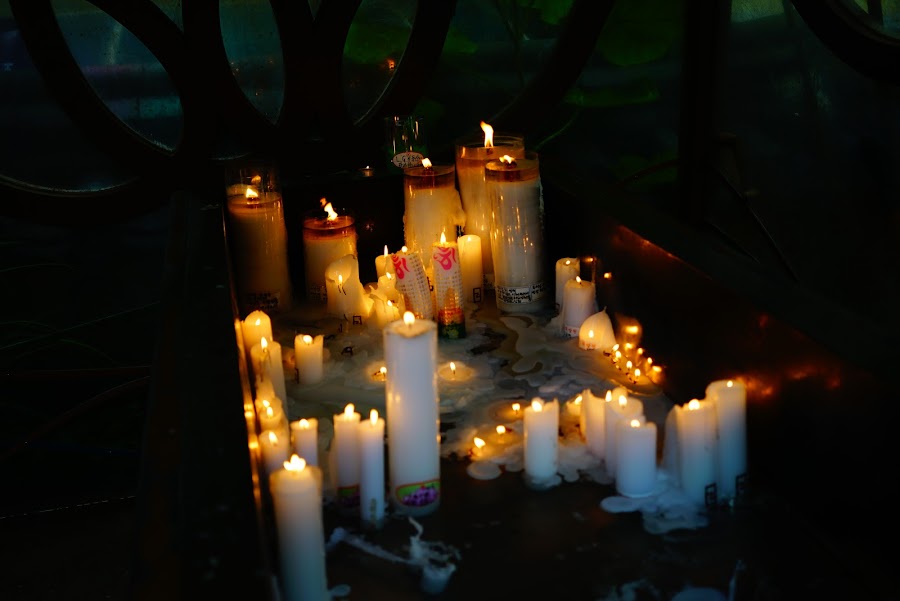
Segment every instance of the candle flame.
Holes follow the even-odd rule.
[[[575,405],[580,404],[583,402],[583,396],[581,395],[577,395],[573,402]]]
[[[407,326],[411,326],[415,321],[415,316],[413,312],[409,311],[405,311],[403,317],[404,322]]]
[[[343,276],[342,274],[338,274],[338,284],[340,287],[343,283]]]
[[[504,155],[499,159],[501,163],[508,165],[515,165],[516,163],[515,159],[512,156],[508,155]]]
[[[388,281],[390,281],[394,277],[391,273],[387,273],[385,274]],[[389,303],[392,301],[388,301]]]
[[[440,243],[442,244],[446,244],[447,241],[445,233],[442,230],[440,238]]]
[[[610,390],[609,390],[606,392],[605,399],[606,402],[611,402],[612,398],[612,391]]]
[[[431,161],[427,158],[423,158],[421,164],[423,168],[427,169],[431,169],[433,166]]]
[[[571,260],[567,259],[565,262],[565,265],[568,266],[571,264]]]
[[[249,199],[253,199],[258,198],[258,192],[252,188],[248,187],[245,192],[245,198],[249,200]]]
[[[408,247],[405,245],[404,244],[401,248],[401,252],[406,253],[408,252]]]
[[[617,343],[613,345],[612,349],[613,351],[617,351],[619,348],[619,344]]]
[[[298,472],[304,470],[307,465],[305,459],[301,458],[296,454],[292,454],[290,461],[284,461],[283,464],[285,470]]]
[[[493,139],[493,135],[494,131],[492,126],[481,120],[480,126],[483,131],[485,135],[484,147],[488,148],[492,148],[494,146]]]
[[[726,384],[726,387],[730,388],[733,387],[733,382],[732,380],[728,380]]]
[[[642,372],[641,371],[638,367],[634,370],[634,374],[635,378],[640,378]]]
[[[379,418],[377,410],[373,408],[370,412],[370,421],[372,425],[376,425],[378,421]]]
[[[627,404],[627,396],[623,395],[620,395],[619,399],[619,403],[620,407],[625,407]]]
[[[268,408],[271,407],[271,404],[269,400],[267,399],[263,399],[261,400],[261,404],[264,408]]]
[[[486,444],[484,440],[478,437],[473,437],[473,441],[476,447],[479,449],[483,448]]]
[[[632,419],[629,423],[630,427],[635,428],[639,428],[641,425],[640,421],[636,419]]]
[[[689,409],[687,410],[696,410],[700,409],[700,403],[698,399],[692,399],[688,404],[687,408]]]
[[[348,420],[352,418],[355,412],[355,408],[354,404],[350,403],[345,406],[344,415],[345,419],[349,419]]]
[[[273,445],[278,443],[278,438],[276,434],[272,431],[268,431],[268,438],[271,444],[273,444]]]
[[[304,418],[299,420],[299,427],[302,429],[309,429],[310,427],[310,423],[308,419]]]
[[[274,417],[274,411],[273,407],[269,406],[267,406],[265,410],[266,415],[269,419],[270,418]]]
[[[331,203],[326,201],[324,197],[320,199],[320,204],[327,214],[327,221],[333,221],[337,219],[338,215],[334,210]]]
[[[393,305],[392,301],[391,300],[387,300],[386,303],[388,307],[392,307]]]
[[[260,341],[261,348],[264,350],[267,348],[268,344],[268,342],[266,338],[264,337],[262,337]]]
[[[541,412],[543,409],[543,403],[538,399],[536,399],[531,402],[531,407],[534,412]]]
[[[634,345],[631,343],[625,343],[625,350],[626,352],[631,350],[632,349]]]
[[[575,279],[576,283],[581,284],[582,280],[581,280],[580,276],[576,276]]]
[[[456,370],[456,366],[455,362],[451,361],[449,365],[452,373],[455,375]]]
[[[653,364],[653,360],[651,357],[647,357],[645,360],[646,364],[649,366]]]
[[[594,338],[594,332],[591,328],[588,332],[588,338]]]
[[[633,366],[633,364],[631,360],[628,360],[626,363],[626,368],[627,370],[631,370]]]
[[[522,406],[518,403],[513,403],[512,406],[511,406],[514,412],[517,413],[520,411],[521,407]]]
[[[641,356],[644,352],[644,348],[640,347],[636,349],[636,351],[637,355]]]
[[[653,372],[659,374],[657,373],[661,373],[662,369],[660,366],[655,366],[655,364],[652,368]]]
[[[603,274],[603,278],[608,280],[611,279],[612,279],[612,273],[610,272],[606,272]]]
[[[386,376],[387,370],[385,366],[383,366],[379,369],[379,373],[383,376]]]
[[[303,335],[302,338],[302,342],[308,346],[312,344],[313,340],[312,336],[308,335]]]
[[[502,435],[506,433],[506,427],[502,425],[498,425],[497,427],[496,425],[496,430],[497,434]]]
[[[256,326],[260,326],[261,324],[261,318],[258,317],[256,320],[254,325]]]

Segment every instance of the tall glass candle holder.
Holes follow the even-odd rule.
[[[466,216],[465,233],[479,236],[482,244],[482,267],[485,289],[492,290],[494,285],[494,273],[490,235],[492,222],[490,201],[487,195],[485,175],[485,164],[507,154],[517,159],[525,157],[524,135],[512,133],[494,133],[492,127],[482,123],[483,135],[471,135],[457,139],[455,143],[456,153],[455,161],[459,193]]]
[[[323,203],[323,209],[319,211],[307,211],[303,223],[303,240],[306,292],[307,300],[312,303],[327,303],[326,270],[331,263],[349,254],[357,256],[357,235],[354,216],[345,210],[335,211],[330,203]]]
[[[284,217],[282,196],[278,185],[277,170],[271,166],[247,166],[228,171],[226,182],[227,208],[228,216],[227,235],[235,277],[238,300],[242,313],[258,310],[275,313],[289,309],[292,303],[292,293],[288,263],[287,234]]]
[[[526,159],[515,159],[508,156],[488,162],[485,167],[485,180],[493,216],[493,223],[490,235],[495,285],[496,302],[499,309],[506,312],[534,312],[542,310],[546,306],[547,291],[544,256],[543,211],[542,191],[537,153],[529,153]]]
[[[457,227],[465,224],[465,216],[456,186],[455,165],[434,165],[426,158],[421,165],[404,169],[404,196],[405,210],[403,218],[405,244],[410,252],[415,252],[421,256],[427,272],[431,272],[431,252],[433,244],[440,242],[442,233],[447,241],[453,242],[457,241]]]

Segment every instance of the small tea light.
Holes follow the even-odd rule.
[[[511,405],[512,411],[513,409],[514,414],[519,415],[521,408],[521,407],[520,403],[514,403]]]
[[[359,168],[359,170],[360,174],[364,177],[370,177],[374,176],[374,170],[371,166],[367,166]]]
[[[485,454],[484,448],[486,445],[485,441],[477,436],[473,438],[473,447],[471,450],[471,454],[475,457],[481,457]]]
[[[449,382],[465,382],[471,380],[475,373],[475,370],[461,363],[450,361],[449,363],[441,367],[438,372],[442,380]]]

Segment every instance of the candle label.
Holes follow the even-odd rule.
[[[546,290],[543,282],[539,282],[530,286],[516,287],[496,286],[496,291],[497,299],[508,304],[527,304],[538,300],[544,297]]]
[[[438,502],[440,495],[440,480],[437,479],[428,481],[417,483],[398,486],[395,492],[397,500],[404,506],[409,507],[415,507],[419,508],[428,506]]]
[[[280,304],[280,293],[269,291],[258,291],[254,292],[248,292],[244,294],[244,305],[248,308],[270,312],[278,311]]]
[[[392,159],[392,162],[396,167],[403,168],[415,167],[421,165],[424,157],[422,153],[412,151],[410,152],[401,152],[394,155]]]
[[[308,297],[311,302],[318,302],[323,303],[327,302],[327,290],[325,285],[314,284],[310,283],[308,287]]]
[[[563,329],[563,333],[568,337],[578,337],[580,329],[580,325],[578,326],[564,325]],[[591,347],[586,346],[582,346],[582,348],[596,348],[595,344],[590,346]]]
[[[347,508],[358,507],[360,503],[360,485],[353,485],[349,486],[337,486],[337,504],[341,507]]]

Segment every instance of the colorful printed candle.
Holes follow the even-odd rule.
[[[372,409],[368,420],[363,421],[359,426],[360,446],[360,508],[361,520],[364,526],[378,528],[383,524],[385,511],[385,486],[384,443],[385,421],[378,416],[377,410]]]
[[[360,489],[360,443],[359,434],[360,414],[356,412],[353,404],[347,404],[343,413],[333,416],[336,471],[335,483],[337,494],[337,504],[343,508],[358,508]]]
[[[558,312],[562,313],[564,302],[564,291],[566,283],[580,274],[580,263],[578,258],[569,257],[565,257],[557,260],[555,267],[555,301]]]
[[[715,425],[715,408],[711,402],[694,399],[687,404],[673,408],[676,414],[678,445],[678,463],[681,486],[687,496],[700,505],[714,505],[717,501],[716,485],[717,481],[715,459],[716,454]]]
[[[270,384],[276,396],[284,401],[287,397],[283,366],[281,345],[275,341],[269,341],[266,337],[262,337],[258,343],[251,347],[251,364],[257,388]]]
[[[558,467],[558,445],[559,405],[556,399],[550,402],[546,402],[536,397],[524,410],[524,466],[525,474],[531,482],[538,485],[552,480],[556,475]]]
[[[736,497],[741,491],[741,481],[746,476],[747,466],[746,431],[746,388],[743,383],[732,380],[718,380],[710,383],[706,389],[706,399],[713,404],[715,410],[717,438],[717,491],[720,499],[727,500]]]
[[[401,513],[408,515],[425,515],[437,509],[440,499],[439,399],[437,381],[437,325],[434,321],[416,319],[412,312],[406,311],[403,319],[388,324],[383,331],[385,364],[389,375],[385,384],[390,503]]]
[[[404,295],[406,310],[411,311],[416,318],[422,320],[434,320],[434,312],[433,301],[430,286],[421,257],[418,253],[411,252],[404,246],[400,251],[391,255],[392,262],[397,279],[397,289]]]
[[[653,494],[656,486],[657,474],[656,454],[657,446],[657,431],[655,423],[646,423],[642,417],[619,421],[617,426],[616,475],[616,490],[621,495],[629,497],[645,497]]]
[[[303,223],[303,241],[307,298],[310,302],[327,303],[327,295],[325,273],[328,266],[335,261],[348,254],[357,255],[357,237],[354,218],[349,214],[339,215],[323,197],[320,201],[325,214],[319,212],[307,213]]]
[[[459,250],[460,265],[464,300],[468,303],[479,304],[483,301],[484,277],[482,258],[482,242],[480,236],[473,234],[467,234],[458,238],[457,242]]]
[[[276,525],[283,599],[287,601],[326,601],[330,598],[327,584],[325,543],[320,486],[314,472],[301,457],[293,455],[289,461],[284,461],[281,468],[270,475],[269,482]]]
[[[294,340],[295,362],[297,372],[298,382],[303,385],[314,384],[322,380],[324,373],[324,336],[320,334],[315,336],[304,334],[297,334]]]
[[[438,242],[443,233],[448,240],[455,242],[457,237],[457,227],[465,225],[465,216],[455,182],[455,165],[433,165],[429,159],[424,158],[421,165],[404,169],[404,190],[405,210],[403,218],[405,244],[410,252],[420,253],[424,262],[430,255],[432,245]]]
[[[439,337],[451,339],[458,339],[466,336],[462,277],[457,243],[448,241],[442,232],[439,241],[432,246],[432,266],[435,292],[438,333]]]

